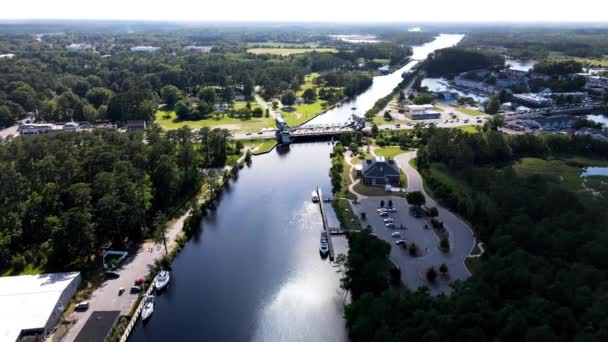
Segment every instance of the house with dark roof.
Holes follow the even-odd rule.
[[[382,156],[376,156],[376,157],[363,160],[361,167],[361,177],[364,184],[371,186],[384,186],[388,185],[395,186],[400,186],[400,171],[394,160],[389,160]]]

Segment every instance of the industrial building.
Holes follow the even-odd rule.
[[[26,340],[38,340],[38,337],[44,337],[48,331],[55,327],[77,290],[81,281],[81,276],[79,272],[72,272],[68,273],[58,273],[4,277],[0,277],[0,341],[12,342]]]

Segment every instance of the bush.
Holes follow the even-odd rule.
[[[435,267],[432,267],[428,269],[426,273],[427,280],[430,282],[435,282],[435,281],[437,277],[437,271],[433,268]]]
[[[440,250],[443,250],[441,251],[446,252],[450,250],[450,246],[449,241],[447,238],[443,237],[440,241]]]

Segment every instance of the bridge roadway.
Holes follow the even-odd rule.
[[[576,105],[560,106],[532,109],[528,111],[524,111],[516,112],[510,115],[532,114],[551,115],[561,115],[574,114],[583,112],[587,112],[600,109],[606,109],[608,106],[607,104],[600,102],[590,102],[585,104]]]

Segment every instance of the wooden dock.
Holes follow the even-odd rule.
[[[334,252],[332,240],[331,238],[332,234],[332,229],[335,229],[329,227],[326,214],[325,215],[324,202],[323,200],[319,200],[319,205],[322,218],[323,225],[323,229],[327,232],[327,236],[329,251],[329,256],[330,260],[334,261]],[[317,194],[319,199],[322,199],[322,192],[320,187],[317,187]]]

